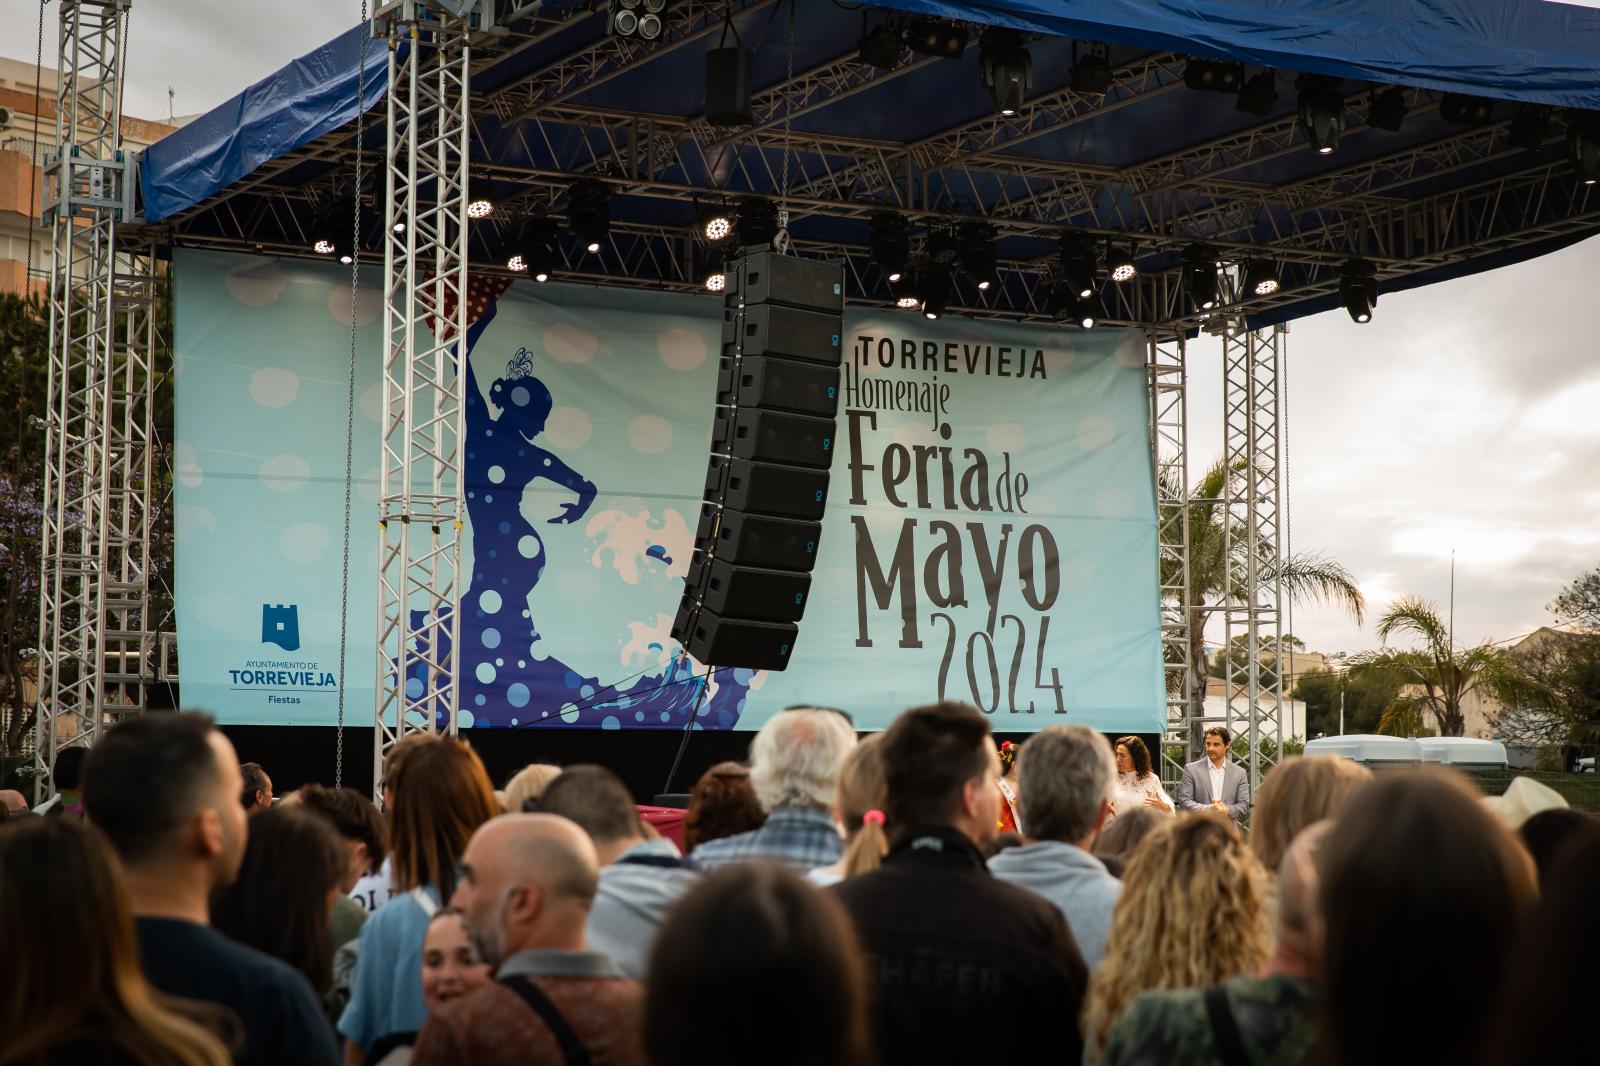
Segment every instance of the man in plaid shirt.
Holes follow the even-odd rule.
[[[835,863],[841,858],[843,839],[831,814],[838,774],[857,738],[846,718],[836,711],[804,708],[784,710],[763,724],[750,748],[752,786],[768,818],[762,828],[699,845],[689,858],[696,867],[707,872],[736,863],[763,862],[780,864],[801,872]]]

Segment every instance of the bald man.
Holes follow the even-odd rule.
[[[26,799],[19,791],[10,789],[0,790],[0,819],[16,815],[27,813],[29,809]]]
[[[574,1053],[580,1044],[594,1066],[645,1064],[640,1037],[642,986],[626,977],[609,956],[586,949],[585,928],[598,885],[599,860],[589,836],[572,821],[550,814],[507,814],[487,822],[472,836],[461,862],[461,879],[450,904],[463,913],[483,959],[496,969],[496,981],[446,1004],[427,1020],[414,1048],[412,1066],[511,1066],[578,1061]]]

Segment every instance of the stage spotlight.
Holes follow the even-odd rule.
[[[930,264],[918,273],[923,318],[935,320],[945,313],[952,287],[952,274],[949,266]]]
[[[933,19],[915,19],[907,25],[905,33],[906,44],[913,52],[948,59],[958,59],[963,55],[968,43],[969,32],[965,25]]]
[[[1374,95],[1369,105],[1367,117],[1367,126],[1392,132],[1398,132],[1409,112],[1409,107],[1404,90],[1398,87],[1391,87]]]
[[[1365,323],[1370,322],[1378,297],[1378,285],[1375,266],[1369,261],[1354,257],[1342,264],[1339,288],[1340,301],[1354,322]]]
[[[1299,121],[1304,129],[1308,144],[1320,154],[1330,154],[1337,148],[1340,136],[1345,127],[1343,95],[1338,91],[1338,80],[1321,76],[1303,75],[1299,78],[1298,107]]]
[[[701,232],[707,241],[718,242],[725,240],[733,231],[733,220],[727,209],[722,207],[714,207],[704,212],[700,219]]]
[[[1219,289],[1215,249],[1194,243],[1184,249],[1182,270],[1186,289],[1194,305],[1201,310],[1210,310],[1216,307],[1219,301]]]
[[[508,248],[506,264],[508,270],[518,273],[526,273],[540,283],[546,282],[554,271],[559,259],[557,248],[558,228],[553,220],[539,216],[528,219]]]
[[[1275,264],[1265,260],[1252,260],[1246,263],[1244,274],[1243,289],[1246,296],[1266,296],[1278,292],[1281,287],[1281,281]]]
[[[980,291],[987,291],[997,281],[997,256],[994,227],[985,221],[973,220],[962,224],[960,231],[960,255],[962,269]]]
[[[1520,104],[1517,109],[1508,128],[1508,142],[1514,147],[1530,150],[1540,148],[1550,138],[1551,124],[1551,109],[1543,105]]]
[[[1046,309],[1055,321],[1066,321],[1073,318],[1080,298],[1071,284],[1059,276],[1052,284],[1046,298]]]
[[[626,37],[637,37],[644,40],[657,40],[665,30],[664,15],[667,0],[609,0],[607,23],[607,32],[613,36]]]
[[[747,196],[740,199],[735,226],[736,238],[740,247],[770,247],[779,230],[777,207],[773,202],[758,196]]]
[[[1099,293],[1091,293],[1088,297],[1078,297],[1072,304],[1072,317],[1078,327],[1085,330],[1093,329],[1103,317],[1103,305]]]
[[[1112,281],[1121,284],[1129,281],[1137,276],[1138,270],[1130,250],[1107,245],[1106,266],[1108,274]]]
[[[922,301],[916,276],[913,270],[907,269],[901,274],[899,278],[891,283],[891,291],[894,295],[896,308],[906,310],[915,309],[921,305]]]
[[[1594,185],[1600,177],[1600,117],[1592,113],[1574,113],[1569,120],[1567,135],[1569,160],[1577,178],[1585,185]]]
[[[493,213],[495,205],[491,183],[487,177],[479,175],[469,175],[467,194],[466,216],[472,220],[480,220],[490,217]]]
[[[954,229],[947,225],[932,225],[928,231],[925,253],[928,260],[932,263],[953,269],[960,255],[960,242]]]
[[[1021,107],[1027,90],[1032,89],[1033,79],[1031,56],[1020,33],[1009,30],[992,30],[984,34],[981,44],[979,68],[981,82],[988,88],[995,110],[1006,116],[1014,115]]]
[[[1275,73],[1270,70],[1264,70],[1245,81],[1239,92],[1236,107],[1239,111],[1264,117],[1270,114],[1278,99]]]
[[[355,221],[355,204],[353,199],[324,204],[315,211],[309,235],[313,252],[318,255],[337,256],[342,263],[348,265],[352,262],[353,232]]]
[[[1465,125],[1480,125],[1486,123],[1493,117],[1494,100],[1459,93],[1447,93],[1440,99],[1439,110],[1441,118],[1448,122]]]
[[[1097,259],[1092,239],[1085,234],[1068,232],[1062,235],[1059,242],[1058,257],[1061,279],[1068,284],[1074,296],[1084,299],[1094,291]]]
[[[903,276],[910,258],[908,224],[903,216],[890,212],[875,212],[869,220],[869,253],[872,261],[877,264],[891,284],[899,282]]]
[[[901,35],[897,27],[887,22],[865,32],[860,40],[858,59],[862,62],[883,70],[891,70],[898,66],[902,47]]]
[[[722,293],[727,285],[725,253],[719,248],[710,248],[703,253],[700,272],[705,289],[713,293]]]
[[[610,219],[608,193],[605,185],[593,179],[579,179],[570,185],[567,218],[568,228],[588,253],[598,253],[609,232]]]
[[[1187,61],[1184,78],[1187,87],[1193,90],[1238,93],[1244,82],[1244,67],[1243,63],[1192,58]]]
[[[1080,94],[1105,95],[1112,85],[1112,71],[1108,56],[1100,45],[1090,45],[1090,51],[1080,57],[1076,55],[1077,46],[1074,42],[1074,60],[1070,82],[1072,91]]]

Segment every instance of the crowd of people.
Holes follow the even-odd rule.
[[[1273,768],[1253,801],[1218,728],[1170,798],[1138,737],[1107,738],[1083,726],[1051,725],[1018,744],[996,745],[986,716],[968,704],[942,703],[905,710],[885,731],[860,738],[842,711],[801,707],[774,714],[753,738],[748,764],[718,763],[698,780],[680,825],[657,831],[619,778],[601,765],[528,766],[497,793],[473,748],[452,738],[409,736],[389,752],[382,770],[382,811],[353,790],[309,785],[277,797],[263,767],[245,763],[205,714],[149,714],[111,728],[91,751],[63,750],[54,768],[59,794],[38,812],[0,795],[0,1066],[334,1066],[868,1064],[974,1063],[999,1058],[1115,1066],[1555,1062],[1577,1055],[1600,927],[1589,893],[1600,871],[1600,819],[1570,810],[1528,814],[1445,770],[1372,773],[1345,759],[1298,757]]]

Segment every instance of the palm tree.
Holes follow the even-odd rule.
[[[1401,597],[1379,619],[1376,634],[1386,644],[1392,635],[1408,635],[1422,647],[1408,650],[1384,649],[1350,657],[1351,678],[1369,674],[1403,686],[1394,701],[1385,709],[1379,723],[1380,732],[1396,735],[1415,734],[1430,718],[1441,736],[1462,736],[1465,724],[1463,704],[1469,694],[1480,690],[1507,707],[1559,711],[1562,701],[1550,688],[1530,676],[1508,650],[1486,643],[1457,651],[1447,625],[1440,618],[1435,604],[1418,597]]]
[[[1228,476],[1238,470],[1220,459],[1213,463],[1189,493],[1188,538],[1188,652],[1193,684],[1189,697],[1191,721],[1197,723],[1204,717],[1205,679],[1207,672],[1205,629],[1212,613],[1225,607],[1229,543],[1225,526],[1228,515],[1222,500]],[[1320,553],[1297,553],[1283,558],[1277,579],[1292,602],[1311,600],[1343,605],[1360,625],[1366,603],[1352,575],[1344,566]],[[1176,586],[1178,559],[1161,559],[1163,587]],[[1243,556],[1244,542],[1236,526],[1230,545],[1236,561]],[[1182,485],[1169,483],[1163,474],[1162,499],[1177,497]],[[1163,526],[1175,515],[1172,505],[1162,507],[1161,521]],[[1274,575],[1266,574],[1262,580],[1271,580]]]

